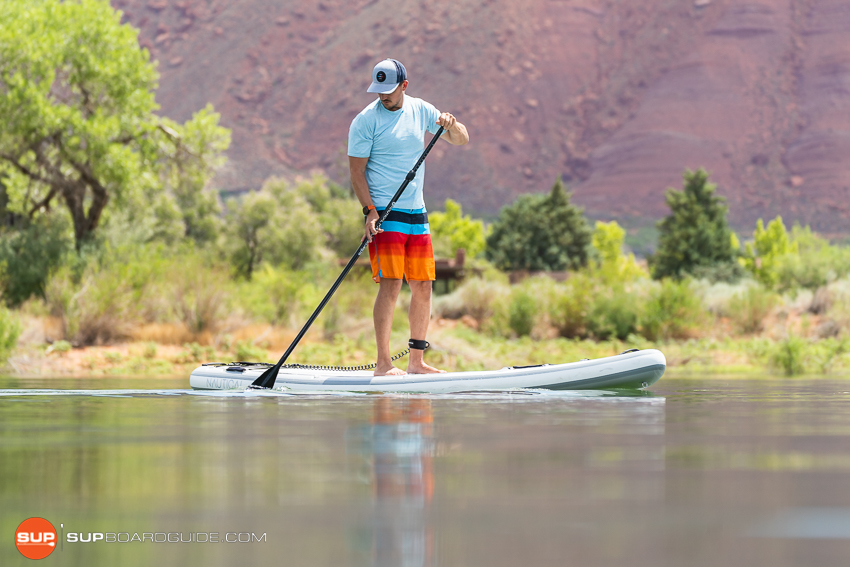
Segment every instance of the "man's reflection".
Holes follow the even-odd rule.
[[[432,527],[428,525],[427,513],[434,489],[433,464],[433,421],[430,400],[418,398],[400,398],[380,397],[375,399],[371,425],[355,427],[349,430],[349,449],[362,455],[371,469],[370,479],[373,490],[373,511],[371,524],[371,564],[377,566],[425,567],[433,564],[434,546]]]

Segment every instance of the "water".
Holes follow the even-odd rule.
[[[269,395],[185,391],[186,381],[0,379],[0,565],[30,565],[12,546],[14,528],[27,517],[42,516],[65,534],[112,534],[118,538],[240,539],[244,542],[161,543],[143,542],[65,543],[44,561],[64,565],[136,565],[455,566],[580,565],[585,566],[848,565],[850,551],[850,382],[820,379],[663,379],[645,396],[607,392],[482,394],[461,396]]]

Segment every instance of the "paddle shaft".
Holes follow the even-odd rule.
[[[358,248],[319,305],[310,317],[277,363],[262,374],[252,383],[251,387],[269,389],[273,387],[280,369],[326,305],[365,249],[368,243],[364,237]],[[403,182],[379,218],[375,225],[379,229],[408,185],[415,177],[417,171],[438,139],[439,139],[445,130],[441,126],[421,155],[419,159],[413,167],[407,174]]]

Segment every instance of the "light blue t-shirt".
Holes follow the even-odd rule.
[[[373,202],[378,209],[386,207],[424,150],[424,134],[426,130],[434,134],[440,128],[437,123],[440,113],[432,104],[405,94],[401,110],[389,111],[377,99],[357,115],[351,123],[349,134],[348,156],[369,159],[365,173]],[[424,163],[395,205],[396,209],[424,209],[423,189],[424,181]]]

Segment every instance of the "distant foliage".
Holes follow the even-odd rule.
[[[746,252],[741,261],[745,268],[752,273],[755,279],[767,287],[774,288],[779,280],[778,266],[782,257],[791,254],[797,254],[798,248],[796,243],[791,242],[781,217],[777,216],[774,220],[770,221],[765,229],[762,218],[758,220],[753,236],[753,242],[746,244]]]
[[[590,321],[591,313],[596,293],[594,280],[587,274],[583,272],[578,272],[562,284],[553,288],[548,297],[550,322],[557,331],[558,335],[565,338],[581,338],[587,336],[594,326]]]
[[[778,257],[775,266],[777,291],[793,291],[797,289],[806,289],[815,290],[847,276],[850,272],[850,247],[831,245],[829,241],[812,232],[810,228],[795,225],[790,232],[790,242],[795,252]]]
[[[21,326],[16,317],[4,306],[0,304],[0,365],[5,363],[15,348],[21,332]]]
[[[250,282],[241,282],[239,290],[239,301],[251,316],[271,324],[286,326],[296,324],[294,320],[297,313],[299,305],[308,304],[311,298],[304,296],[315,289],[316,282],[311,279],[309,272],[301,271],[292,271],[282,267],[275,267],[265,264],[254,272]]]
[[[227,266],[191,248],[170,250],[162,245],[147,244],[117,249],[106,248],[98,255],[76,265],[65,265],[49,278],[45,293],[47,310],[62,323],[63,338],[78,346],[109,343],[130,338],[141,324],[158,322],[179,324],[191,334],[197,334],[217,331],[232,309],[231,299],[233,283],[227,276]]]
[[[591,242],[591,231],[583,215],[582,209],[571,204],[569,195],[559,177],[548,195],[522,195],[513,204],[503,207],[487,241],[486,257],[501,270],[548,270],[553,271],[579,268],[586,265],[588,260],[588,249]]]
[[[659,242],[656,254],[651,258],[652,276],[657,279],[668,277],[680,278],[703,268],[734,263],[738,252],[732,246],[732,235],[727,222],[727,208],[722,198],[715,195],[716,185],[708,183],[708,174],[703,168],[695,171],[687,170],[684,174],[684,188],[680,191],[669,188],[665,197],[672,214],[658,223],[659,231]]]
[[[598,290],[591,305],[586,325],[587,335],[598,340],[607,340],[615,338],[621,340],[626,340],[629,336],[638,332],[644,303],[640,297],[633,293],[621,288],[609,291],[603,288]]]
[[[445,203],[445,212],[437,212],[429,213],[429,221],[436,255],[454,257],[459,249],[464,249],[468,257],[474,258],[484,251],[486,244],[485,238],[486,234],[483,222],[479,220],[474,220],[469,216],[464,216],[461,205],[448,198]]]
[[[161,141],[159,149],[160,163],[159,172],[164,193],[157,205],[157,220],[166,227],[173,218],[181,221],[181,237],[186,237],[201,245],[214,242],[220,234],[222,221],[218,193],[209,187],[210,178],[227,162],[224,153],[230,145],[230,130],[219,126],[220,116],[209,103],[205,108],[195,113],[191,119],[182,125],[165,118],[163,124],[167,131],[172,133],[172,139]],[[162,240],[168,240],[170,236],[163,234]]]
[[[726,309],[730,318],[741,333],[747,334],[756,333],[762,331],[767,317],[779,302],[779,297],[768,289],[755,285],[751,285],[741,292],[734,295],[730,298]]]
[[[706,323],[706,313],[699,298],[688,280],[679,281],[668,279],[652,290],[645,307],[641,325],[641,334],[649,340],[690,338]]]
[[[294,187],[294,191],[309,203],[313,213],[317,218],[324,237],[324,246],[334,252],[337,257],[350,257],[360,244],[363,235],[364,223],[361,206],[350,192],[321,175],[315,175],[311,179],[299,181]]]
[[[517,287],[511,295],[511,300],[508,307],[508,324],[511,330],[518,336],[530,336],[535,326],[535,320],[539,313],[539,302],[529,289],[522,287]]]
[[[598,265],[601,276],[609,282],[628,282],[648,275],[644,269],[638,265],[633,254],[625,255],[622,250],[625,236],[625,231],[615,220],[608,223],[597,221],[592,238],[592,245],[599,260]]]
[[[769,356],[769,361],[772,366],[783,371],[785,375],[790,376],[803,374],[806,370],[806,366],[808,355],[810,350],[808,342],[804,338],[792,335],[787,337],[774,346]]]
[[[49,276],[57,270],[69,252],[73,251],[73,240],[69,235],[69,227],[65,219],[52,215],[44,215],[32,221],[22,221],[22,226],[0,228],[0,265],[2,296],[9,305],[17,306],[33,296],[44,297],[45,286]]]
[[[230,258],[237,275],[250,280],[254,272],[261,263],[266,262],[274,266],[283,266],[289,269],[299,269],[315,257],[322,243],[321,225],[309,202],[302,193],[289,189],[284,181],[275,178],[268,180],[260,191],[249,193],[231,205],[228,219]]]

